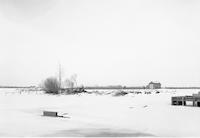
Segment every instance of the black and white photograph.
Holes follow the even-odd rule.
[[[200,137],[200,37],[200,1],[196,0],[0,0],[0,137],[100,137]]]

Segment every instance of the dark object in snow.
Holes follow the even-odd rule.
[[[75,93],[79,93],[88,92],[83,88],[77,88],[72,91]]]
[[[142,92],[138,91],[136,91],[135,94],[142,94]]]
[[[161,93],[158,91],[156,91],[156,94]]]
[[[86,93],[87,91],[82,87],[78,88],[69,88],[63,89],[63,93],[68,94],[73,94]]]
[[[43,116],[47,116],[58,117],[58,113],[57,112],[49,111],[43,111]]]
[[[151,92],[145,92],[145,94],[151,94]]]
[[[181,96],[171,97],[171,104],[174,105],[180,105],[187,106],[186,102],[187,103],[189,101],[191,101],[193,103],[192,106],[200,107],[200,93],[196,94],[191,95],[193,96]]]
[[[68,117],[58,115],[58,112],[48,111],[43,111],[43,116],[57,117],[59,117],[70,118]],[[65,113],[62,115],[66,114],[68,113]]]
[[[128,93],[124,91],[119,91],[121,92],[117,92],[112,96],[123,96],[127,94],[128,94]]]
[[[145,108],[149,106],[146,105],[142,107],[144,107]]]

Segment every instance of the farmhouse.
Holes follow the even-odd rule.
[[[152,89],[160,89],[161,87],[161,83],[159,82],[153,82],[151,81],[147,86],[147,88]]]

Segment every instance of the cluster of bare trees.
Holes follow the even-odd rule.
[[[73,75],[68,79],[65,80],[63,86],[65,88],[72,88],[77,87],[77,75],[75,74]]]
[[[45,80],[42,85],[43,88],[46,93],[57,94],[61,91],[61,89],[67,88],[71,88],[74,89],[72,88],[77,87],[77,75],[75,74],[73,75],[69,78],[65,79],[63,82],[59,81],[60,80],[55,77],[50,77]]]

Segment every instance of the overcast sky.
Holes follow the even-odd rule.
[[[91,85],[118,85],[136,86],[145,85],[151,81],[160,81],[165,86],[200,86],[200,1],[196,0],[0,0],[0,85],[37,85],[47,77],[57,75],[59,62],[62,64],[63,79],[73,74],[77,74],[78,84]]]

